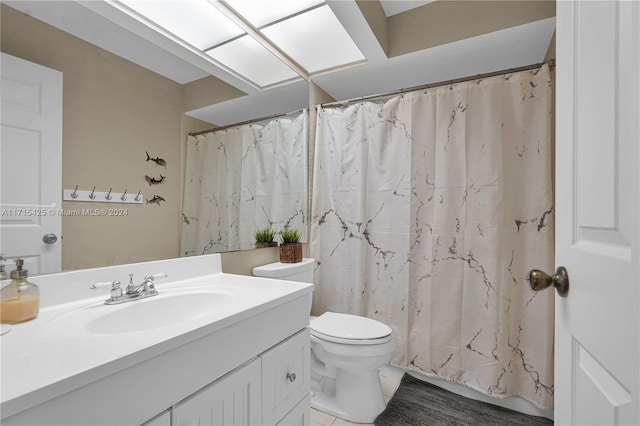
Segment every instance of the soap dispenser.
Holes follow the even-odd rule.
[[[0,282],[9,278],[9,276],[5,271],[4,259],[1,253],[0,256]]]
[[[7,286],[0,291],[0,322],[5,323],[21,323],[36,318],[39,312],[39,290],[37,286],[27,280],[28,274],[28,270],[22,269],[24,263],[23,259],[16,259],[16,270],[12,271],[10,276],[13,281]]]

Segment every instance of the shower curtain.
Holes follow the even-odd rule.
[[[310,252],[318,261],[313,313],[317,315],[327,310],[369,316],[392,327],[396,344],[392,365],[457,382],[496,397],[520,396],[545,409],[553,407],[553,344],[554,292],[532,292],[527,280],[529,269],[554,269],[551,119],[551,74],[547,66],[538,70],[479,80],[398,96],[381,103],[362,102],[345,108],[321,108],[318,112],[313,183]]]
[[[294,119],[284,118],[275,119],[263,125],[250,124],[196,136],[189,136],[187,141],[185,182],[183,199],[180,248],[182,256],[207,254],[225,251],[255,248],[254,231],[268,227],[278,231],[290,226],[298,228],[306,242],[307,160],[308,110],[304,111]]]

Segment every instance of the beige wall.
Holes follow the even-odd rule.
[[[183,86],[184,94],[184,100],[183,111],[191,111],[200,108],[218,103],[245,95],[245,93],[221,80],[213,76],[209,76],[204,78],[188,83]]]
[[[276,262],[279,262],[279,250],[276,246],[269,248],[263,248],[251,250],[241,251],[222,253],[222,270],[226,273],[228,273],[251,276],[254,267]]]
[[[463,0],[455,1],[436,1],[387,18],[381,10],[380,2],[368,0],[357,0],[357,4],[388,57],[393,57],[468,38],[548,18],[555,16],[555,1],[540,0],[494,1]]]

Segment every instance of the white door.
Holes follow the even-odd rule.
[[[0,184],[0,253],[5,257],[25,259],[25,267],[32,274],[60,272],[61,266],[61,215],[62,109],[62,73],[3,53],[1,59],[1,91]]]
[[[640,164],[640,1],[557,1],[557,12],[556,235],[556,264],[567,268],[571,282],[567,297],[556,296],[555,419],[557,424],[590,425],[639,425],[639,377],[640,373],[639,340],[640,232],[639,228]]]

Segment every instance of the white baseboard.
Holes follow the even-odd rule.
[[[426,376],[414,371],[404,370],[400,368],[390,366],[386,366],[381,369],[381,375],[399,381],[405,372],[417,378],[462,396],[472,399],[477,400],[506,408],[526,414],[536,416],[545,417],[554,420],[553,410],[543,410],[526,400],[519,397],[497,398],[489,396],[461,384],[455,383],[442,379]]]

